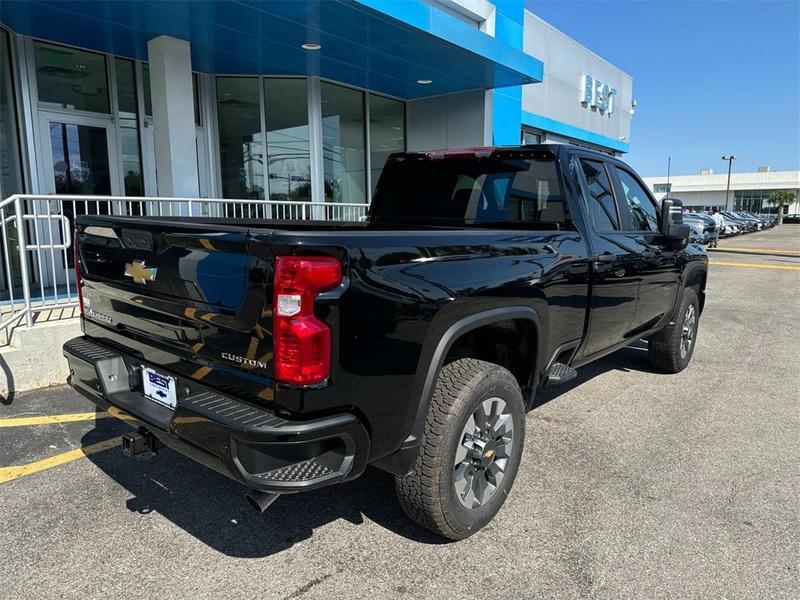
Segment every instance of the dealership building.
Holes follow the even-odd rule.
[[[569,141],[617,155],[627,152],[633,111],[632,78],[526,10],[523,0],[312,0],[307,2],[214,0],[205,2],[106,0],[74,2],[4,0],[0,12],[0,55],[0,199],[16,193],[249,199],[258,201],[368,204],[385,160],[391,152],[474,146]]]
[[[731,173],[729,182],[727,171],[723,173],[715,173],[710,169],[703,169],[698,175],[643,177],[644,181],[659,200],[667,195],[682,200],[684,205],[695,210],[724,210],[745,211],[757,214],[777,214],[778,207],[770,202],[769,198],[774,192],[783,190],[792,193],[796,201],[784,205],[784,214],[796,214],[800,212],[800,171],[773,171],[765,165],[754,172]]]

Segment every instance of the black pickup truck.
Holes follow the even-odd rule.
[[[130,455],[152,454],[163,444],[246,485],[251,504],[263,510],[278,496],[354,479],[370,464],[395,474],[399,501],[410,518],[450,539],[468,537],[494,517],[510,491],[522,456],[526,415],[540,387],[572,379],[576,368],[640,339],[648,340],[650,361],[658,369],[675,373],[686,367],[692,355],[705,294],[707,257],[701,245],[690,244],[679,201],[664,200],[660,207],[632,169],[611,156],[566,144],[394,154],[380,178],[366,223],[86,216],[77,219],[75,263],[81,297],[83,335],[65,344],[70,384],[81,394],[136,426],[123,437],[123,449]]]

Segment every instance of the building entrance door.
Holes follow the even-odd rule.
[[[113,126],[110,119],[59,114],[39,113],[42,135],[42,174],[41,189],[46,193],[77,195],[121,195],[122,191],[113,133]]]
[[[27,230],[29,242],[39,248],[32,258],[33,268],[39,289],[43,295],[57,294],[68,278],[73,278],[73,253],[66,250],[76,217],[85,214],[108,214],[113,212],[113,203],[106,201],[91,201],[91,196],[121,195],[122,187],[112,118],[94,117],[42,111],[39,115],[41,138],[41,150],[40,188],[44,194],[79,195],[86,199],[69,201],[41,200],[28,201],[25,213],[29,215]]]

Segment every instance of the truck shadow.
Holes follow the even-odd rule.
[[[128,510],[143,516],[156,512],[210,547],[229,556],[244,558],[264,557],[283,551],[312,536],[315,529],[341,519],[358,526],[369,519],[403,537],[427,544],[440,544],[446,541],[409,521],[395,499],[393,476],[371,467],[355,481],[304,493],[282,496],[263,514],[255,511],[245,500],[246,487],[193,461],[170,449],[162,449],[156,457],[148,460],[131,459],[123,454],[119,448],[88,456],[96,466],[122,486],[132,495],[125,503]],[[111,419],[99,419],[95,428],[81,439],[85,446],[122,434],[120,424]]]
[[[395,498],[393,476],[371,467],[358,480],[314,491],[280,497],[264,514],[254,511],[245,500],[245,487],[169,449],[162,449],[155,458],[147,460],[130,459],[116,449],[90,455],[88,459],[133,495],[125,503],[128,510],[145,518],[152,513],[159,514],[218,552],[238,558],[255,558],[276,554],[312,537],[315,529],[341,519],[355,525],[361,525],[370,520],[402,537],[426,544],[443,544],[447,541],[416,525],[405,516]],[[536,407],[610,369],[650,371],[645,344],[627,348],[581,369],[577,378],[567,384],[542,390],[537,397]],[[81,438],[84,447],[119,435],[128,427],[115,419],[98,419],[96,427]]]
[[[613,370],[625,372],[635,371],[660,375],[665,375],[649,363],[647,342],[640,340],[603,358],[581,367],[577,371],[577,376],[572,380],[563,384],[544,388],[538,391],[531,410],[535,409],[565,393],[584,384],[599,375]]]

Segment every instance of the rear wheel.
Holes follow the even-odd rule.
[[[497,365],[473,359],[461,359],[445,366],[440,372],[429,410],[417,460],[411,474],[396,478],[396,488],[399,500],[405,512],[418,523],[449,539],[462,539],[476,532],[490,521],[502,506],[516,476],[523,448],[525,410],[520,389],[512,373]]]
[[[695,291],[691,288],[686,288],[683,292],[677,318],[675,324],[664,331],[649,338],[649,358],[652,365],[659,369],[667,372],[676,373],[684,369],[689,363],[693,353],[697,335],[699,315],[699,302]]]

